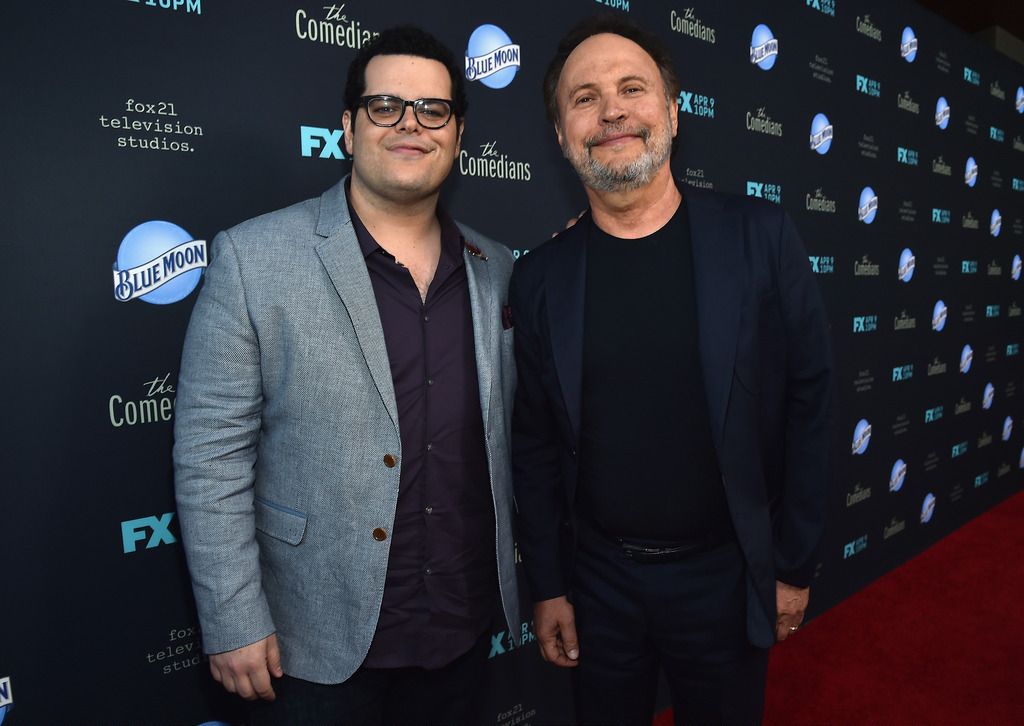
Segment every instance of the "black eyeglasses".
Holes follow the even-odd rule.
[[[358,101],[364,107],[371,122],[380,127],[392,127],[397,125],[403,117],[407,106],[412,106],[415,118],[422,127],[433,130],[442,128],[448,124],[453,114],[452,102],[446,99],[424,98],[408,100],[388,95],[363,96]]]

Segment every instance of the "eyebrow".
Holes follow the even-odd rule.
[[[618,85],[633,81],[638,81],[644,83],[649,83],[649,79],[643,76],[634,74],[620,78],[617,82]],[[571,89],[568,94],[570,97],[574,95],[579,91],[585,89],[596,89],[597,84],[594,82],[587,82],[578,85]]]

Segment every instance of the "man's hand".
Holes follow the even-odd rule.
[[[784,640],[798,629],[803,621],[804,615],[809,599],[809,588],[799,588],[777,580],[776,585],[777,607],[776,639],[780,642]]]
[[[278,678],[284,676],[280,663],[280,654],[275,633],[266,638],[250,645],[234,650],[210,656],[210,667],[214,680],[222,684],[227,691],[238,695],[247,700],[255,700],[259,698],[272,701],[276,698],[271,681],[271,675]]]
[[[565,596],[561,596],[536,603],[534,607],[534,629],[540,648],[540,653],[545,661],[561,667],[574,667],[578,665],[579,649],[574,617],[574,609]]]

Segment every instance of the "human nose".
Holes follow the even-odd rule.
[[[402,109],[402,115],[395,127],[403,131],[408,132],[419,129],[419,123],[415,116],[414,108],[411,102],[406,102]]]
[[[606,96],[602,101],[600,109],[602,122],[609,123],[617,123],[624,119],[627,115],[626,108],[617,95]]]

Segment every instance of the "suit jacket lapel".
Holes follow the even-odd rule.
[[[482,413],[485,424],[490,421],[491,392],[494,378],[494,363],[500,356],[497,346],[496,325],[501,321],[494,297],[494,288],[487,262],[463,249],[463,258],[465,262],[471,307],[479,392]]]
[[[374,293],[360,247],[349,217],[343,179],[321,196],[319,216],[316,233],[325,238],[316,247],[316,251],[348,313],[371,375],[389,415],[398,428],[398,413],[387,350]]]
[[[588,215],[552,243],[558,245],[558,254],[554,255],[553,264],[547,269],[546,290],[548,319],[554,362],[574,440],[579,439],[581,419],[581,398],[585,287],[586,277],[586,239],[591,221]]]
[[[720,454],[726,414],[733,376],[743,291],[742,221],[738,214],[726,214],[717,198],[694,193],[686,193],[693,251],[695,288],[700,356],[715,440]]]

